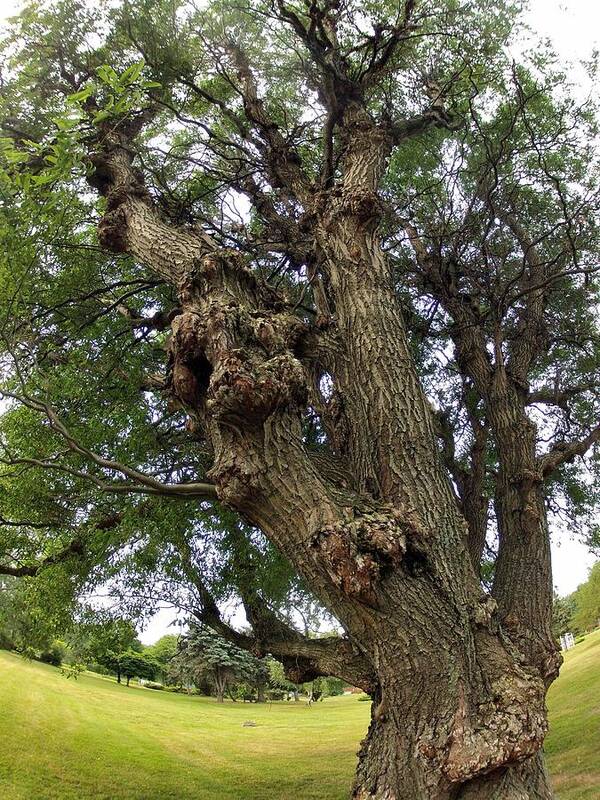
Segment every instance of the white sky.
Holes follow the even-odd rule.
[[[592,0],[530,0],[530,8],[527,19],[531,27],[540,34],[551,39],[556,49],[564,59],[575,61],[588,58],[594,48],[600,47],[600,1]],[[567,531],[557,531],[554,536],[553,555],[554,583],[560,595],[571,593],[580,583],[586,580],[588,571],[596,559],[583,545],[571,539]],[[174,610],[165,610],[156,615],[147,627],[141,638],[146,643],[151,643],[167,632],[175,632],[174,628],[166,629],[175,616]],[[16,0],[0,0],[0,20],[16,13],[22,4]],[[580,72],[575,68],[572,75],[579,76]]]

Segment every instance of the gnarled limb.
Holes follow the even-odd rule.
[[[565,463],[569,463],[579,456],[584,456],[596,443],[600,441],[600,424],[594,427],[587,435],[576,441],[560,443],[556,445],[545,455],[539,459],[539,469],[544,477],[550,476],[558,467]]]
[[[376,683],[376,677],[371,664],[348,639],[333,636],[309,638],[294,629],[268,608],[265,602],[248,583],[246,591],[242,591],[242,599],[248,620],[252,627],[252,635],[237,631],[224,621],[216,603],[192,558],[192,553],[189,543],[179,540],[177,544],[185,574],[197,591],[201,606],[195,613],[200,622],[206,624],[226,639],[256,655],[263,656],[270,653],[282,662],[289,679],[297,683],[307,682],[319,676],[337,676],[354,685],[362,687],[366,692],[372,691]]]

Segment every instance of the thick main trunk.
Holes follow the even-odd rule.
[[[372,721],[360,751],[354,797],[361,800],[371,797],[381,800],[453,800],[464,797],[493,798],[496,784],[508,786],[508,779],[500,770],[509,770],[538,753],[546,731],[543,684],[534,670],[521,666],[510,646],[501,639],[492,618],[492,608],[484,604],[469,619],[461,618],[431,572],[419,569],[389,578],[382,602],[390,605],[374,616],[368,633],[363,632],[363,642],[377,667],[378,684],[374,694]],[[524,800],[552,797],[549,792],[514,795]],[[515,786],[523,779],[514,777]]]
[[[111,210],[104,220],[103,241],[140,256],[176,288],[182,313],[172,323],[169,382],[172,393],[213,445],[214,463],[210,473],[220,498],[265,532],[342,624],[351,643],[372,666],[377,702],[370,731],[362,748],[355,794],[356,798],[454,800],[468,783],[518,762],[537,754],[545,732],[544,688],[538,673],[525,667],[497,626],[494,603],[483,594],[469,558],[467,526],[439,461],[431,410],[417,377],[387,266],[376,233],[376,181],[386,147],[370,152],[368,124],[347,157],[345,185],[316,200],[316,226],[343,348],[333,373],[346,405],[350,466],[340,479],[313,458],[303,439],[301,416],[306,406],[307,377],[297,352],[307,328],[245,268],[240,259],[187,232],[172,233],[156,216],[145,193],[135,182],[131,189],[127,151],[120,148],[110,157],[108,175],[117,186],[108,192]]]
[[[543,755],[540,753],[520,764],[502,768],[482,777],[469,782],[462,787],[456,796],[456,800],[550,800],[554,797],[549,776],[545,767]]]
[[[450,799],[459,787],[478,776],[536,754],[546,731],[543,684],[535,670],[527,670],[499,630],[495,620],[495,604],[480,591],[465,543],[465,532],[453,502],[444,507],[441,500],[416,523],[401,508],[367,503],[361,496],[343,493],[329,484],[302,455],[299,429],[285,415],[271,419],[255,436],[229,439],[215,476],[226,481],[234,453],[237,473],[252,478],[252,491],[237,495],[240,510],[286,552],[313,590],[342,623],[348,635],[374,669],[377,704],[372,730],[363,748],[356,797],[405,798]],[[378,774],[381,764],[386,763],[384,775]]]
[[[554,797],[549,777],[545,767],[543,755],[539,753],[519,763],[506,765],[474,779],[438,787],[432,786],[435,782],[435,774],[421,781],[413,768],[413,738],[403,724],[383,730],[372,720],[368,734],[361,746],[356,778],[352,796],[353,800],[550,800]]]

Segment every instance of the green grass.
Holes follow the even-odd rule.
[[[551,727],[545,748],[549,766],[560,800],[598,800],[600,796],[600,630],[586,636],[584,641],[565,654],[565,660],[559,680],[551,687],[548,697]]]
[[[27,662],[15,655],[0,651],[0,799],[5,800],[189,800],[265,800],[340,800],[346,798],[354,767],[356,747],[367,725],[369,704],[357,702],[356,698],[331,698],[310,708],[304,703],[244,704],[227,702],[221,706],[211,699],[178,695],[121,685],[86,672],[77,682],[61,677],[59,670],[42,664]],[[244,720],[255,720],[257,727],[242,727]]]
[[[367,726],[370,704],[357,702],[355,697],[331,698],[310,708],[306,704],[276,703],[269,705],[219,704],[210,699],[177,695],[118,685],[113,681],[86,672],[78,681],[66,680],[54,667],[25,661],[13,654],[0,651],[0,799],[6,800],[195,800],[341,800],[347,798],[354,768],[356,748]],[[600,632],[596,632],[568,654],[561,679],[550,692],[549,703],[552,725],[546,748],[561,800],[589,800],[600,797]],[[242,727],[245,720],[255,720],[257,727]]]

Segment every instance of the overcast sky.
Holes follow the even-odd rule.
[[[540,34],[551,39],[557,51],[567,60],[587,59],[594,48],[600,47],[600,2],[593,0],[530,0],[530,9],[527,19],[531,27]],[[555,586],[561,595],[568,594],[586,579],[588,571],[595,558],[584,546],[570,538],[568,531],[555,531],[553,546],[553,565]],[[167,631],[166,627],[175,616],[173,611],[162,611],[153,619],[142,636],[143,642],[150,643]],[[14,0],[0,0],[0,18],[10,17],[22,4]],[[582,73],[574,66],[573,77],[583,81]],[[583,94],[591,87],[582,87]]]

